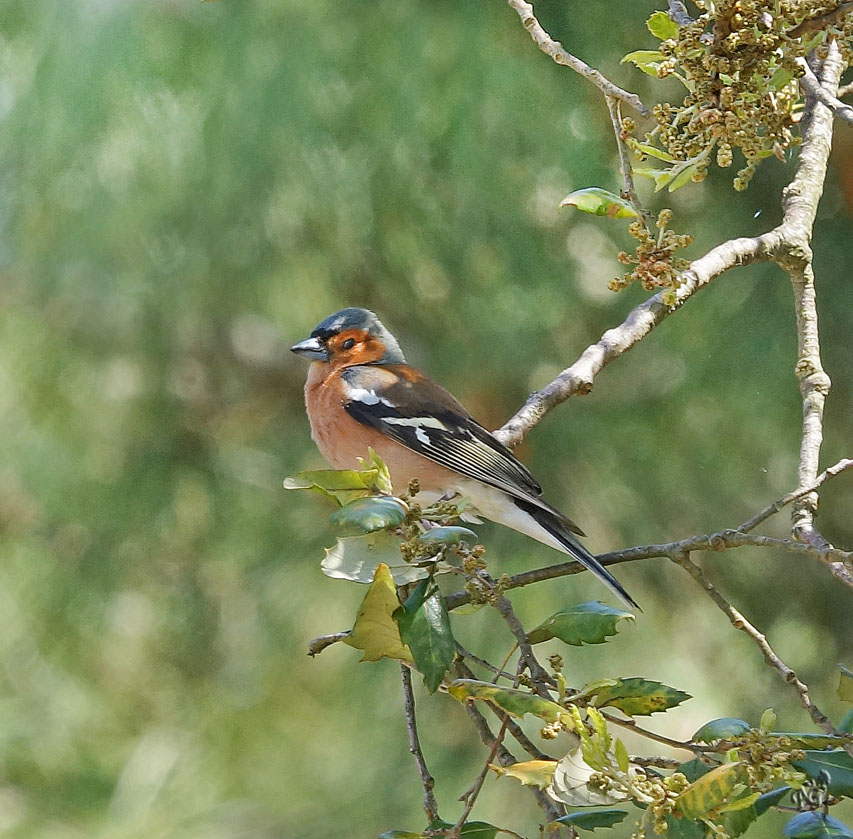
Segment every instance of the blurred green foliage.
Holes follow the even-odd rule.
[[[321,546],[333,542],[323,500],[282,491],[282,476],[320,465],[302,411],[303,363],[285,349],[344,304],[378,310],[414,361],[456,392],[477,417],[493,428],[643,296],[641,290],[606,291],[627,241],[623,223],[560,213],[556,204],[570,190],[593,185],[619,190],[608,118],[596,91],[540,54],[503,2],[357,2],[138,0],[6,0],[0,9],[0,631],[0,835],[12,837],[368,837],[390,827],[422,827],[417,777],[406,746],[395,665],[358,663],[354,651],[339,645],[312,661],[303,654],[311,636],[348,628],[364,589],[320,575]],[[733,525],[794,486],[800,420],[791,293],[784,276],[768,265],[727,274],[604,374],[590,397],[570,401],[541,424],[521,450],[555,502],[583,524],[596,551]],[[647,611],[609,647],[564,651],[573,680],[639,675],[661,679],[698,697],[667,715],[667,734],[685,737],[712,716],[756,717],[771,704],[789,730],[807,724],[792,695],[675,566],[654,559],[619,571]],[[743,549],[702,558],[710,574],[811,685],[816,700],[838,719],[835,661],[852,659],[849,597],[810,559]],[[853,360],[849,247],[852,226],[839,173],[851,167],[849,145],[837,155],[815,234],[825,363],[835,385],[828,406],[824,463],[850,454]],[[549,3],[536,7],[545,28],[618,81],[653,98],[656,83],[617,61],[649,39],[642,24],[654,4]],[[735,197],[724,175],[672,195],[678,227],[697,236],[692,255],[728,236],[760,232],[779,220],[779,193],[791,166],[763,165],[748,193]],[[419,705],[427,754],[446,818],[485,757],[458,703],[438,694]],[[566,605],[603,594],[586,575],[518,593],[514,603],[528,626]],[[490,778],[474,815],[524,831],[538,817],[524,792]],[[820,525],[833,543],[853,545],[853,477],[844,475],[825,488]],[[490,560],[511,571],[554,560],[547,550],[515,534],[485,526]],[[509,640],[495,615],[454,618],[456,635],[484,655],[506,650]],[[766,532],[785,533],[784,513]]]

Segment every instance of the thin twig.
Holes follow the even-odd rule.
[[[543,760],[553,759],[537,748],[516,722],[509,718],[508,725],[508,730],[517,741],[534,759]],[[461,660],[457,659],[456,666],[460,678],[476,678],[476,674]],[[498,718],[502,719],[503,713],[491,703],[487,703],[489,707]],[[463,654],[482,664],[483,660],[465,651]],[[510,674],[500,673],[504,676],[508,676],[514,683],[517,679]],[[498,670],[491,665],[484,664],[489,669]],[[461,649],[458,643],[456,648]]]
[[[546,698],[550,698],[546,686],[552,679],[536,658],[522,625],[515,613],[509,600],[503,595],[494,601],[493,605],[502,616],[513,634],[517,640],[521,656],[529,671],[536,693]]]
[[[512,682],[516,681],[516,676],[492,664],[468,650],[457,641],[456,645],[457,653],[464,658],[468,659],[485,668],[496,677],[502,677],[507,679]],[[470,678],[476,678],[475,674],[471,673]]]
[[[430,823],[439,819],[438,805],[433,792],[435,782],[427,767],[420,744],[417,730],[415,714],[415,703],[410,670],[407,666],[401,664],[401,679],[403,690],[405,712],[410,752],[414,757],[421,780],[423,791],[423,806]]]
[[[617,725],[631,730],[647,738],[667,746],[691,752],[698,755],[705,751],[712,751],[699,744],[675,740],[648,730],[638,725],[632,718],[624,719],[603,710],[601,715],[611,722]]]
[[[805,20],[801,23],[787,32],[788,37],[795,38],[799,37],[811,31],[822,29],[841,20],[846,15],[853,12],[853,2],[844,2],[835,8],[814,17]]]
[[[619,100],[611,96],[605,96],[610,114],[613,130],[615,135],[620,169],[624,185],[622,193],[630,202],[639,219],[648,231],[648,213],[643,206],[636,191],[633,178],[631,161],[628,150],[622,136],[622,118]]]
[[[328,647],[338,642],[343,640],[351,635],[351,630],[348,630],[326,635],[322,635],[315,638],[310,641],[308,651],[309,656],[314,657]]]
[[[797,62],[804,70],[804,74],[799,81],[800,86],[805,93],[812,95],[829,108],[841,119],[849,124],[853,125],[853,106],[843,102],[835,95],[833,95],[824,88],[804,57],[798,57]]]
[[[489,754],[473,785],[459,799],[464,802],[464,808],[458,820],[446,833],[446,839],[460,839],[461,829],[471,812],[482,787],[491,765],[506,733],[509,715],[504,713],[502,723]]]
[[[624,90],[611,82],[598,71],[567,51],[545,31],[535,16],[532,5],[524,0],[508,0],[509,4],[519,16],[525,29],[527,30],[538,47],[558,64],[567,66],[582,75],[606,95],[615,97],[629,105],[642,116],[649,116],[651,112],[637,95]]]
[[[788,493],[769,505],[739,526],[734,530],[744,533],[748,532],[792,502],[803,496],[815,491],[828,479],[848,469],[853,468],[853,459],[844,458],[825,470],[817,478],[811,485]]]
[[[495,740],[488,723],[480,711],[471,702],[465,702],[465,709],[475,726],[482,741],[487,748],[491,748]],[[545,814],[548,821],[554,821],[565,813],[565,809],[559,804],[551,799],[541,790],[536,787],[529,787],[538,804]],[[517,762],[515,758],[502,742],[500,743],[497,753],[497,759],[501,766],[506,767]]]
[[[805,544],[783,539],[743,533],[733,530],[724,530],[711,534],[704,534],[669,543],[637,546],[617,551],[599,554],[597,558],[605,567],[655,557],[666,557],[681,551],[721,551],[746,546],[764,547],[784,550],[791,553],[812,556],[826,565],[838,580],[853,588],[853,553],[834,549],[817,549]],[[578,574],[586,570],[579,562],[569,561],[527,571],[506,578],[501,584],[505,591],[552,579]],[[465,592],[456,592],[447,596],[446,604],[449,611],[470,602],[470,596]]]
[[[792,686],[797,693],[801,703],[815,724],[819,726],[826,733],[835,735],[839,734],[829,719],[811,700],[808,686],[799,679],[794,671],[779,658],[766,639],[738,610],[729,603],[707,578],[701,568],[690,560],[688,551],[671,555],[672,561],[685,569],[706,592],[714,603],[727,616],[734,627],[748,635],[756,644],[768,664],[780,674],[784,681]]]

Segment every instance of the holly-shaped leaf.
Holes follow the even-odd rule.
[[[608,637],[616,634],[618,620],[633,620],[635,615],[624,610],[605,605],[600,601],[588,601],[559,611],[531,631],[528,636],[530,644],[536,644],[556,637],[568,644],[578,646],[585,644],[597,644],[604,643]]]
[[[657,11],[646,21],[646,25],[652,35],[661,40],[664,40],[677,38],[679,30],[678,24],[673,21],[665,11]]]
[[[490,702],[512,716],[520,718],[530,714],[543,720],[548,723],[560,722],[568,730],[573,730],[574,726],[571,715],[562,707],[556,703],[534,694],[519,690],[497,686],[491,683],[467,679],[457,679],[449,687],[449,693],[461,702],[472,700],[482,700]]]
[[[792,761],[792,765],[797,769],[803,772],[812,780],[818,780],[822,770],[829,776],[828,792],[833,795],[853,797],[853,757],[843,750],[835,750],[827,752],[815,751],[807,751],[805,760]]]
[[[614,809],[608,809],[589,812],[581,812],[571,813],[556,819],[554,823],[568,825],[573,828],[592,831],[598,828],[608,828],[620,823],[629,815],[626,811]]]
[[[355,648],[363,651],[362,661],[376,661],[383,657],[392,658],[411,663],[413,659],[410,651],[401,640],[398,626],[393,617],[393,613],[400,605],[392,576],[387,565],[380,563],[376,570],[374,579],[358,611],[355,624],[351,634],[342,641]]]
[[[784,829],[784,836],[790,839],[853,839],[853,831],[847,825],[832,817],[820,812],[804,812],[798,814],[788,821]]]
[[[366,584],[372,582],[379,564],[383,563],[389,568],[395,583],[399,585],[423,579],[428,576],[428,572],[404,561],[399,550],[399,541],[387,533],[381,531],[365,535],[339,538],[333,548],[326,549],[326,556],[320,566],[327,576]]]
[[[718,740],[734,738],[748,733],[753,728],[742,719],[725,717],[716,719],[708,722],[695,732],[692,738],[695,742],[711,743]]]
[[[354,527],[366,533],[397,527],[405,521],[407,510],[404,502],[392,496],[368,496],[351,501],[338,509],[328,517],[334,525]]]
[[[574,206],[583,212],[599,216],[606,216],[612,218],[634,218],[638,216],[630,202],[615,194],[599,187],[591,187],[574,191],[565,197],[560,203],[559,207]]]
[[[611,706],[630,716],[647,715],[674,707],[687,699],[692,698],[689,694],[658,682],[640,678],[602,680],[588,684],[578,693],[577,698],[583,698],[596,707]]]
[[[739,763],[728,763],[717,767],[703,775],[687,787],[676,799],[675,807],[679,814],[688,819],[698,819],[721,807],[734,792],[742,774],[742,768]]]
[[[551,783],[558,761],[544,760],[528,760],[530,761],[518,762],[506,767],[490,764],[490,768],[500,777],[505,776],[512,777],[520,781],[523,785],[534,786],[544,790]]]
[[[400,632],[400,636],[411,652],[417,669],[423,675],[425,685],[430,693],[434,693],[439,686],[453,661],[456,650],[456,643],[451,630],[449,616],[442,598],[432,578],[418,584],[402,607],[398,608],[394,613]]]

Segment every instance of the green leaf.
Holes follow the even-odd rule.
[[[646,23],[646,25],[652,35],[661,40],[664,40],[677,38],[679,30],[678,24],[673,21],[665,11],[657,11],[650,16]]]
[[[564,708],[554,702],[524,691],[501,687],[490,683],[467,679],[454,680],[449,687],[449,693],[461,702],[473,699],[488,701],[500,708],[512,716],[522,718],[528,713],[550,723],[559,722],[568,730],[572,730],[574,726],[571,716]]]
[[[812,780],[817,780],[821,771],[826,772],[830,779],[828,789],[831,795],[853,797],[853,758],[843,750],[835,750],[830,752],[812,751],[806,751],[806,759],[792,762],[792,766],[803,772]]]
[[[597,707],[611,706],[630,716],[639,715],[649,715],[656,712],[664,711],[679,704],[685,700],[691,698],[689,694],[658,682],[641,678],[603,680],[586,685],[578,695]]]
[[[775,712],[769,708],[764,711],[760,719],[759,726],[762,732],[768,732],[772,731],[777,719]]]
[[[628,145],[635,153],[649,156],[662,161],[670,163],[676,162],[674,157],[664,150],[650,144],[642,143],[631,137],[627,140]],[[653,172],[658,170],[649,170]]]
[[[397,624],[393,617],[393,613],[400,605],[395,586],[388,567],[380,563],[376,570],[374,579],[359,609],[351,635],[345,638],[343,642],[364,652],[361,661],[376,661],[383,657],[412,662],[412,656],[409,650],[402,642]]]
[[[397,527],[405,521],[407,511],[404,503],[400,500],[390,496],[369,496],[354,500],[341,507],[328,517],[334,525],[355,527],[367,533]]]
[[[793,74],[785,68],[780,66],[774,72],[769,81],[770,88],[777,91],[786,86],[793,78]]]
[[[779,803],[791,790],[791,786],[783,786],[783,787],[761,795],[754,804],[754,808],[757,816],[761,816],[771,807]]]
[[[834,747],[838,747],[849,741],[840,736],[818,733],[784,732],[773,731],[769,733],[775,737],[785,737],[790,739],[792,743],[801,748],[817,750],[824,750]]]
[[[627,774],[630,766],[629,756],[626,748],[623,742],[617,738],[614,745],[614,754],[616,758],[619,770]]]
[[[611,809],[588,812],[581,812],[571,813],[556,819],[554,823],[568,825],[576,829],[593,831],[597,828],[610,828],[622,822],[628,815],[626,811]]]
[[[634,620],[634,615],[627,611],[606,605],[599,601],[588,601],[559,611],[531,631],[528,636],[529,643],[534,644],[557,638],[570,645],[595,644],[604,643],[608,637],[616,634],[618,621],[624,619]]]
[[[599,787],[587,785],[595,770],[583,758],[582,747],[578,747],[558,762],[552,783],[547,792],[549,796],[572,807],[589,807],[614,804],[628,799],[629,793],[614,787],[603,792]]]
[[[675,800],[675,808],[684,818],[695,819],[701,818],[722,805],[728,796],[733,793],[742,773],[740,763],[728,763],[717,767],[703,775],[683,791]]]
[[[734,738],[745,734],[752,730],[751,726],[746,722],[738,718],[730,718],[726,717],[716,719],[707,723],[694,733],[692,739],[697,742],[710,743],[718,740]]]
[[[788,839],[853,839],[853,831],[848,826],[836,819],[820,812],[804,812],[798,814],[788,821],[783,832]]]
[[[326,549],[326,555],[321,564],[322,571],[329,577],[363,583],[370,583],[374,578],[376,569],[380,562],[388,566],[395,583],[399,585],[423,579],[428,576],[428,572],[404,561],[399,550],[399,541],[388,533],[381,531],[373,534],[340,538],[334,547]]]
[[[543,790],[551,784],[558,761],[552,760],[528,760],[530,761],[518,762],[506,767],[490,764],[490,768],[499,776],[509,776],[518,780],[524,785],[535,786]]]
[[[368,446],[368,454],[367,458],[358,457],[358,459],[363,468],[363,474],[372,476],[370,478],[371,486],[375,488],[378,492],[384,495],[389,495],[393,493],[391,479],[389,470],[382,458],[372,449],[374,448]]]
[[[367,472],[352,470],[314,470],[312,471],[303,471],[285,479],[283,484],[285,489],[306,489],[313,490],[342,505],[371,493],[375,472],[371,470]]]
[[[475,532],[465,527],[459,526],[440,526],[431,529],[418,537],[420,542],[430,544],[440,544],[455,545],[462,541],[475,543],[478,538]]]
[[[839,663],[840,675],[840,680],[838,690],[838,695],[841,700],[847,702],[853,702],[853,671]]]
[[[493,825],[483,822],[478,821],[476,822],[466,822],[462,827],[460,831],[460,836],[466,839],[494,839],[499,829]],[[436,820],[427,827],[427,830],[437,831],[442,829],[445,830],[453,826],[451,823],[440,820]]]
[[[669,815],[666,819],[668,829],[665,835],[667,839],[705,839],[706,825],[702,822],[690,819],[677,817],[676,815]]]
[[[697,758],[695,758],[680,765],[677,770],[686,777],[689,782],[693,782],[715,768],[715,765],[710,765]]]
[[[655,184],[655,192],[659,191],[668,185],[674,177],[678,167],[675,166],[670,168],[660,169],[649,167],[634,167],[632,170],[634,174],[652,179]]]
[[[657,77],[657,66],[665,60],[665,56],[660,51],[644,50],[637,50],[629,53],[622,58],[620,63],[630,62],[647,74],[652,76]]]
[[[853,709],[845,715],[838,727],[839,731],[847,733],[853,733]]]
[[[417,670],[423,675],[425,685],[430,693],[434,693],[441,683],[455,656],[456,646],[444,601],[433,581],[429,578],[418,584],[405,603],[394,615],[400,630],[400,637],[411,651]]]
[[[607,216],[611,218],[633,218],[639,216],[633,208],[630,202],[617,195],[599,187],[590,187],[572,192],[561,201],[559,206],[563,207],[571,205],[584,212],[600,216]]]
[[[698,171],[699,167],[698,163],[689,163],[691,164],[674,167],[671,171],[673,177],[668,183],[668,192],[671,193],[682,187],[691,181],[694,174]],[[663,187],[656,186],[656,192]]]

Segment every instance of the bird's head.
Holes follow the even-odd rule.
[[[314,362],[327,363],[337,367],[366,364],[396,364],[405,363],[405,359],[397,341],[372,311],[360,308],[346,308],[326,318],[313,331],[310,337],[292,346],[291,351]]]

